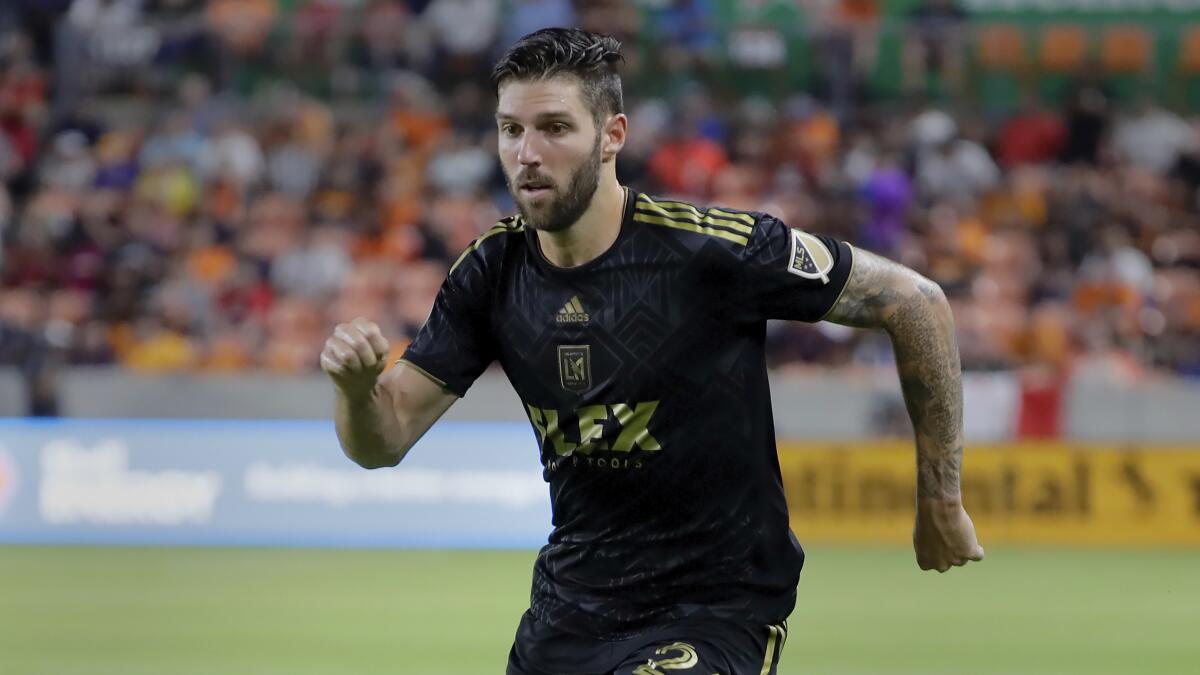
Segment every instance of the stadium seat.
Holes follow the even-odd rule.
[[[1185,31],[1180,38],[1179,47],[1178,68],[1181,73],[1188,76],[1200,75],[1200,26],[1193,26]]]
[[[1012,111],[1020,97],[1028,65],[1024,32],[1019,26],[1008,24],[988,24],[980,27],[976,34],[975,52],[978,77],[973,80],[973,89],[986,110],[1000,114],[1006,114]]]
[[[1200,26],[1192,26],[1184,31],[1179,38],[1177,67],[1174,74],[1177,85],[1171,89],[1179,95],[1184,98],[1184,102],[1189,109],[1194,110],[1200,108],[1200,89],[1197,85],[1200,78]]]
[[[1151,65],[1151,38],[1141,26],[1123,25],[1110,27],[1104,31],[1101,42],[1101,62],[1106,73],[1120,75],[1145,73]]]
[[[1156,80],[1153,71],[1152,40],[1145,28],[1135,25],[1115,25],[1105,29],[1101,37],[1099,62],[1113,93],[1117,98],[1129,100],[1135,98],[1153,88]]]
[[[986,72],[997,72],[1018,73],[1025,67],[1025,42],[1022,30],[1017,26],[1009,24],[994,24],[981,27],[977,34],[977,50],[979,67]]]
[[[1058,102],[1063,100],[1070,89],[1072,76],[1080,72],[1087,65],[1089,54],[1089,38],[1087,30],[1082,26],[1074,24],[1051,24],[1042,28],[1039,38],[1037,53],[1040,92],[1043,98]]]
[[[1088,55],[1088,33],[1082,26],[1070,24],[1055,24],[1047,26],[1041,31],[1038,52],[1038,61],[1040,69],[1044,72],[1058,74],[1069,74],[1077,72],[1084,66]]]

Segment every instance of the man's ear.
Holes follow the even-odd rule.
[[[602,161],[608,162],[617,155],[623,147],[627,138],[628,120],[627,116],[621,112],[609,117],[602,130],[601,148],[602,152]]]

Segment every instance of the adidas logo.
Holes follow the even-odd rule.
[[[579,300],[578,296],[573,296],[557,313],[556,320],[558,324],[586,323],[590,320],[590,316],[583,308]]]

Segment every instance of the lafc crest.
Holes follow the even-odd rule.
[[[791,247],[787,272],[809,279],[819,279],[823,283],[828,283],[829,279],[828,275],[834,264],[834,260],[832,254],[820,239],[808,233],[795,229],[791,229]]]
[[[576,392],[581,392],[591,388],[591,380],[590,345],[559,345],[558,350],[558,364],[560,375],[560,381],[564,389]]]

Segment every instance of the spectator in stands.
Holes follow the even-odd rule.
[[[33,43],[37,63],[43,66],[49,66],[54,59],[55,28],[59,23],[63,15],[69,10],[74,0],[17,0],[1,3],[9,10],[16,13],[18,21]]]
[[[209,23],[226,49],[230,50],[237,58],[245,58],[258,54],[263,47],[274,26],[274,22],[278,12],[276,0],[213,0],[208,5],[207,14]]]
[[[435,157],[430,161],[427,174],[429,186],[442,193],[467,194],[480,192],[498,169],[494,157],[494,153],[488,151],[479,143],[471,141],[465,133],[457,132],[444,137]]]
[[[199,168],[204,158],[212,152],[210,141],[195,129],[186,115],[180,111],[175,111],[167,116],[158,130],[147,138],[142,147],[138,162],[144,169],[156,169],[164,166],[177,164],[194,171]]]
[[[275,189],[292,196],[300,198],[306,197],[316,187],[319,177],[322,158],[318,146],[300,141],[291,130],[282,125],[277,131],[272,143],[268,146],[267,173],[270,185]]]
[[[20,173],[25,164],[13,145],[5,134],[0,133],[0,185],[6,185],[15,179]]]
[[[500,32],[500,4],[491,0],[433,0],[426,9],[423,17],[434,38],[436,48],[439,54],[435,62],[438,78],[452,82],[477,79],[487,74],[491,52]]]
[[[1108,130],[1110,110],[1109,94],[1102,85],[1094,82],[1089,78],[1083,81],[1074,92],[1068,105],[1065,117],[1067,132],[1061,160],[1066,163],[1078,163],[1096,164],[1099,158],[1101,143]]]
[[[876,65],[879,41],[880,3],[876,0],[811,0],[805,3],[806,18],[810,23],[810,31],[814,34],[815,60],[819,65],[821,76],[817,86],[826,91],[832,111],[841,120],[847,119],[852,101],[863,99]]]
[[[351,44],[349,58],[355,65],[366,70],[369,75],[374,70],[386,75],[397,69],[411,69],[424,71],[432,57],[432,36],[425,30],[415,16],[417,10],[411,7],[412,3],[405,3],[398,0],[373,0],[367,7]]]
[[[90,32],[100,33],[130,27],[140,20],[142,0],[73,0],[66,20],[77,27]]]
[[[155,26],[159,28],[160,43],[154,63],[201,73],[212,80],[217,80],[221,77],[220,66],[221,53],[217,38],[213,34],[205,17],[207,0],[147,0],[144,6],[145,16],[153,18]]]
[[[5,256],[8,242],[14,229],[14,212],[13,203],[8,188],[0,180],[0,282],[2,282],[5,269]]]
[[[0,366],[15,367],[21,375],[26,388],[27,414],[33,416],[56,416],[58,412],[57,376],[61,361],[60,351],[57,345],[53,345],[43,330],[44,322],[42,298],[33,291],[25,289],[11,289],[0,295]]]
[[[889,256],[895,255],[902,236],[905,232],[913,195],[911,182],[900,166],[898,157],[893,153],[884,152],[874,159],[873,164],[861,186],[861,193],[867,207],[867,219],[860,239],[870,250]]]
[[[24,172],[33,169],[39,148],[38,135],[34,125],[35,113],[34,107],[17,100],[6,92],[0,91],[0,134],[9,148],[8,169],[10,180],[19,179]]]
[[[294,61],[326,68],[335,67],[342,36],[339,26],[342,19],[342,3],[337,0],[305,0],[299,7],[292,20],[292,35],[288,47],[291,52],[290,56]]]
[[[963,75],[964,46],[967,36],[967,14],[955,0],[926,0],[910,12],[906,28],[904,47],[905,78],[911,91],[924,91],[926,78],[932,75],[940,78],[943,85],[956,92],[961,90]]]
[[[81,191],[92,186],[97,168],[86,138],[81,132],[72,130],[59,133],[54,139],[49,152],[41,161],[39,172],[40,181],[42,185],[70,191]]]
[[[986,192],[997,185],[1000,179],[1000,171],[985,148],[976,140],[964,135],[947,140],[920,154],[917,158],[917,181],[923,194],[929,199],[972,200],[979,198]]]
[[[58,58],[68,57],[75,72],[84,69],[86,80],[103,80],[123,69],[142,67],[151,62],[162,42],[157,31],[145,25],[142,10],[143,0],[74,0],[67,16],[66,27],[71,33],[57,41]],[[83,86],[94,86],[95,82],[85,82]]]
[[[513,0],[504,14],[500,44],[507,45],[512,44],[522,37],[542,28],[575,25],[576,19],[574,4],[569,0]]]
[[[1052,111],[1042,106],[1036,101],[1027,98],[1018,112],[1006,120],[1001,127],[995,140],[996,158],[999,164],[1007,169],[1024,164],[1043,164],[1053,161],[1061,154],[1066,141],[1067,131],[1062,119]]]
[[[348,237],[344,231],[325,225],[306,234],[302,239],[271,263],[271,281],[275,288],[290,296],[307,298],[317,301],[327,300],[340,287],[352,268]]]
[[[1160,175],[1165,174],[1175,165],[1180,155],[1193,150],[1196,140],[1192,127],[1180,116],[1155,104],[1150,98],[1144,97],[1139,103],[1137,111],[1132,115],[1123,117],[1117,122],[1113,131],[1113,145],[1120,158],[1127,160],[1136,166]]]
[[[198,175],[208,183],[220,176],[228,178],[241,190],[256,187],[263,178],[265,170],[265,159],[261,148],[256,138],[244,127],[231,120],[225,120],[219,124],[212,142],[198,160]]]

